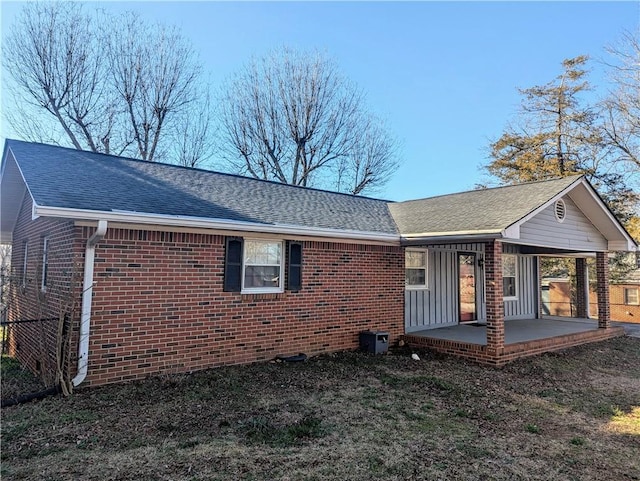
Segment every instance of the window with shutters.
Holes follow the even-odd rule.
[[[257,293],[282,293],[285,288],[285,268],[286,266],[286,289],[294,292],[302,289],[302,243],[290,241],[285,242],[276,240],[233,237],[227,237],[225,245],[224,291],[231,292],[238,292],[250,294]],[[287,261],[285,266],[285,257]]]

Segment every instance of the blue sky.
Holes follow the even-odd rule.
[[[637,31],[640,27],[640,2],[239,2],[146,2],[108,2],[100,4],[112,11],[136,10],[149,20],[177,24],[194,44],[215,87],[254,56],[283,45],[301,48],[317,48],[335,58],[345,74],[366,92],[370,108],[386,120],[390,129],[401,141],[402,164],[389,183],[375,196],[395,200],[425,197],[469,189],[485,179],[479,166],[487,162],[487,147],[491,139],[497,138],[517,112],[520,100],[517,89],[546,83],[560,73],[562,59],[587,54],[596,59],[606,58],[603,47],[616,43],[624,30]],[[20,2],[1,2],[2,32],[6,31],[21,6]],[[597,88],[591,95],[601,95],[606,87],[602,66],[595,61],[590,79]],[[0,129],[0,140],[11,133],[4,123]]]

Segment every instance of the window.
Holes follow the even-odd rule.
[[[503,295],[505,299],[515,299],[517,296],[517,255],[503,254],[502,260],[503,286]]]
[[[284,245],[282,241],[256,239],[248,239],[229,237],[226,241],[226,250],[224,276],[224,290],[231,292],[256,293],[267,293],[282,292],[284,285]],[[290,266],[288,288],[292,290],[299,290],[301,282],[302,246],[298,243],[290,243],[289,260]]]
[[[22,269],[21,286],[23,289],[26,288],[27,284],[28,261],[28,241],[24,241],[23,248],[23,262]]]
[[[261,240],[244,240],[244,255],[243,278],[242,291],[282,291],[282,243],[280,242]]]
[[[405,250],[405,286],[408,288],[418,289],[427,287],[427,269],[428,251],[424,250]]]
[[[638,288],[625,288],[624,291],[624,296],[625,304],[628,305],[639,305],[640,303],[639,290]]]
[[[49,237],[43,237],[43,244],[42,267],[41,291],[46,292],[47,285],[48,269],[48,259],[49,241]]]

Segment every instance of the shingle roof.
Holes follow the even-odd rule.
[[[581,176],[571,176],[566,178],[471,191],[423,199],[390,204],[390,210],[402,235],[457,233],[463,232],[468,233],[497,233],[520,220],[550,200],[572,184],[579,180]]]
[[[154,214],[185,216],[236,221],[389,234],[397,234],[397,229],[385,201],[350,195],[298,187],[227,174],[166,164],[136,160],[48,145],[7,140],[7,145],[13,153],[35,202],[41,206],[114,212],[123,211]]]

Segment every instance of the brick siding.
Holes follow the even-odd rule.
[[[480,364],[496,366],[502,366],[517,359],[568,348],[586,343],[601,341],[624,335],[624,329],[620,327],[605,329],[598,329],[561,336],[510,344],[506,345],[502,354],[498,356],[491,353],[487,346],[449,340],[407,335],[403,336],[404,341],[413,347],[430,349],[440,353],[464,357]]]
[[[96,247],[95,276],[88,381],[92,385],[118,382],[165,372],[185,372],[217,366],[271,360],[278,354],[291,355],[303,352],[309,355],[358,348],[358,332],[365,330],[382,330],[390,333],[391,342],[404,332],[404,256],[401,247],[377,246],[309,241],[303,242],[303,286],[301,291],[272,294],[243,294],[223,291],[224,236],[216,235],[109,229],[105,238]],[[94,229],[85,227],[81,235],[84,243]]]
[[[77,316],[79,305],[80,281],[82,277],[82,251],[76,241],[78,231],[70,221],[61,221],[43,218],[31,220],[32,205],[29,196],[25,196],[13,234],[12,259],[8,312],[8,321],[23,321],[19,324],[10,325],[8,329],[8,353],[35,372],[50,386],[54,383],[57,366],[56,350],[60,348],[57,333],[65,317],[70,321],[66,328],[71,328],[71,321]],[[41,291],[44,241],[45,236],[49,239],[46,291]],[[26,243],[27,247],[27,266],[26,277],[22,278]]]

